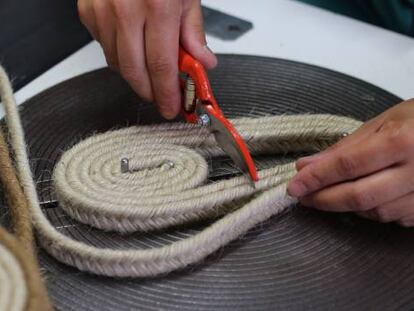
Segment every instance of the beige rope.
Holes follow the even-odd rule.
[[[15,310],[17,311],[24,310],[27,298],[27,289],[23,271],[19,262],[11,251],[0,243],[0,309],[10,311]]]
[[[36,261],[32,254],[26,249],[24,244],[21,239],[14,236],[0,226],[0,310],[8,311],[10,310],[45,311],[53,309],[48,299],[46,289],[42,281]]]
[[[106,230],[114,230],[122,232],[157,229],[205,217],[218,212],[217,207],[236,199],[246,198],[256,192],[269,189],[285,182],[294,174],[294,164],[279,166],[259,172],[260,180],[256,185],[256,189],[252,188],[244,176],[203,186],[207,177],[208,169],[204,156],[222,154],[221,149],[216,146],[215,142],[206,129],[186,124],[165,124],[156,126],[133,127],[97,135],[83,141],[65,153],[55,168],[54,177],[56,194],[61,205],[67,213],[81,222]],[[355,126],[355,122],[349,119],[322,115],[297,117],[291,116],[233,120],[235,125],[245,137],[253,137],[250,141],[250,149],[257,154],[269,151],[276,153],[291,151],[295,149],[322,149],[341,135],[344,130],[348,131]],[[134,172],[125,174],[120,171],[120,160],[127,156]],[[300,121],[302,128],[301,132],[296,134],[296,142],[288,137]],[[320,134],[325,133],[329,128],[331,136],[320,139]],[[290,139],[290,145],[286,145],[285,139]],[[343,123],[338,128],[338,122]]]
[[[220,155],[221,151],[215,144],[213,138],[205,129],[186,124],[167,124],[156,126],[133,127],[91,137],[83,141],[65,153],[55,168],[54,176],[56,192],[61,205],[68,214],[80,221],[105,230],[116,230],[122,232],[160,228],[224,213],[228,204],[240,199],[251,200],[242,207],[227,214],[199,233],[189,238],[159,248],[140,250],[117,250],[96,248],[74,240],[58,232],[41,212],[27,157],[23,133],[13,97],[3,73],[0,77],[0,83],[3,87],[3,94],[7,122],[16,156],[20,180],[30,203],[33,221],[43,247],[58,260],[86,271],[110,276],[129,277],[152,276],[177,269],[198,261],[244,233],[257,224],[280,212],[296,201],[286,194],[286,182],[295,172],[293,163],[259,171],[260,180],[253,189],[244,176],[209,184],[205,184],[207,165],[203,157]],[[325,115],[299,115],[234,120],[234,124],[244,138],[249,141],[249,148],[253,154],[268,153],[283,153],[295,151],[318,151],[338,140],[343,134],[353,132],[361,123],[348,118]],[[127,156],[135,170],[131,173],[120,173],[120,159]]]
[[[28,203],[15,172],[7,143],[4,138],[3,132],[0,128],[0,180],[10,213],[12,222],[13,235],[0,226],[0,271],[0,310],[53,310],[49,300],[45,285],[42,279],[36,259],[36,255],[34,249],[33,232]],[[0,95],[3,100],[4,88],[0,85]]]

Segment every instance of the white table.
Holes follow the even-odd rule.
[[[247,19],[254,23],[254,29],[249,32],[236,41],[224,41],[208,37],[209,46],[217,53],[251,54],[289,59],[317,65],[335,70],[369,82],[405,99],[414,97],[414,39],[323,10],[290,0],[203,0],[204,5]],[[102,67],[106,65],[101,49],[96,42],[92,42],[69,57],[21,89],[16,95],[19,104],[43,90],[62,81],[85,72]]]

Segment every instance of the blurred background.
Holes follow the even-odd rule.
[[[14,89],[17,90],[92,40],[92,39],[80,23],[77,14],[76,1],[36,0],[0,0],[0,19],[2,23],[0,30],[0,61],[12,77]],[[414,36],[414,0],[275,0],[279,1],[298,1],[369,23],[409,36]]]

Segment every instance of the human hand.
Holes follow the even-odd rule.
[[[298,172],[288,185],[288,192],[291,196],[298,197],[303,206],[312,206],[321,210],[337,212],[353,211],[364,217],[383,222],[397,222],[401,225],[407,227],[414,226],[414,98],[395,106],[373,119],[367,122],[354,133],[321,153],[298,160],[296,164]]]
[[[213,68],[217,62],[215,55],[208,49],[203,28],[203,23],[200,0],[78,0],[78,9],[81,21],[87,28],[91,34],[102,46],[109,67],[120,72],[123,77],[142,98],[148,101],[155,101],[161,114],[168,119],[174,118],[178,114],[181,104],[181,98],[178,74],[178,56],[179,44],[208,69]]]

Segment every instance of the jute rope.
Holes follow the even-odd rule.
[[[13,222],[14,236],[0,226],[0,257],[6,256],[6,261],[9,262],[13,258],[15,267],[16,265],[20,269],[9,269],[7,275],[12,276],[14,271],[19,273],[16,277],[21,283],[14,281],[0,278],[0,296],[7,295],[4,287],[9,288],[12,294],[8,298],[19,299],[19,303],[15,303],[10,300],[10,306],[2,303],[2,298],[0,298],[0,310],[19,310],[21,305],[23,310],[51,310],[52,308],[48,298],[46,288],[41,277],[34,252],[34,246],[30,216],[26,200],[16,176],[3,134],[0,131],[0,180],[7,198],[9,209],[11,213],[11,218]],[[19,279],[22,274],[23,279]],[[0,258],[0,262],[4,260]]]
[[[243,234],[251,228],[295,203],[295,199],[286,194],[286,183],[295,173],[294,163],[278,166],[258,172],[260,180],[253,189],[244,176],[207,184],[207,165],[204,157],[216,156],[222,154],[211,135],[203,128],[186,124],[168,124],[153,126],[134,127],[113,131],[86,139],[65,153],[55,168],[54,176],[55,188],[60,204],[68,214],[80,221],[105,230],[116,230],[122,233],[138,230],[153,230],[227,212],[228,205],[240,200],[249,201],[244,206],[228,213],[205,229],[191,237],[159,248],[139,250],[119,250],[97,248],[72,239],[60,233],[49,223],[40,208],[26,152],[22,128],[11,91],[3,74],[2,79],[6,117],[15,154],[19,178],[29,201],[34,225],[44,248],[57,259],[82,270],[104,275],[123,277],[145,277],[168,272],[198,261]],[[253,154],[270,153],[283,153],[297,151],[318,151],[338,140],[345,133],[350,133],[359,126],[360,122],[348,118],[325,115],[298,115],[234,120],[235,126],[247,141]],[[124,156],[130,159],[132,172],[121,173],[120,161]]]
[[[15,172],[7,143],[1,130],[0,131],[0,181],[7,199],[8,206],[13,224],[14,236],[0,226],[0,265],[3,272],[2,276],[10,278],[4,278],[0,277],[0,310],[53,310],[49,301],[46,288],[41,277],[34,249],[34,242],[32,225],[28,203]],[[4,80],[0,78],[0,94],[2,99],[4,99]],[[5,75],[4,71],[0,70],[1,78]]]
[[[21,241],[4,229],[0,227],[0,310],[9,311],[9,310],[44,311],[53,309],[48,299],[46,289],[40,275],[37,263],[32,254],[27,251],[22,245]]]
[[[16,175],[10,155],[8,150],[8,146],[2,131],[0,131],[0,180],[7,198],[8,206],[11,213],[11,219],[13,223],[14,235],[19,239],[22,246],[29,252],[34,254],[34,238],[32,224],[30,218],[30,214],[27,202]]]
[[[11,245],[5,245],[3,240],[8,233],[0,228],[1,239],[0,242],[0,310],[25,310],[25,307],[27,299],[27,287],[23,270],[21,264],[14,252],[8,248]],[[12,247],[19,243],[12,240]],[[8,236],[5,238],[9,238],[12,236]]]

